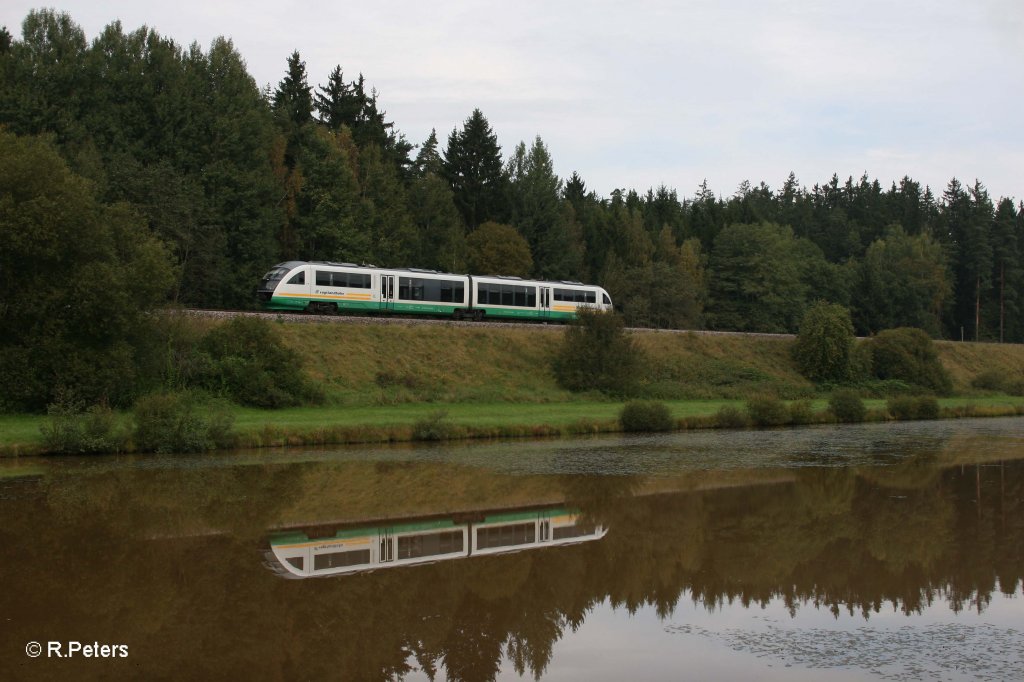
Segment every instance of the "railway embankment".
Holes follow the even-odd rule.
[[[317,325],[282,323],[278,326],[288,346],[298,352],[309,375],[323,384],[329,397],[338,404],[391,404],[424,402],[517,403],[592,401],[599,396],[573,394],[559,387],[552,371],[552,359],[565,331],[561,326],[494,325],[481,328],[470,323],[421,326],[416,324]],[[764,393],[785,399],[820,397],[821,389],[801,376],[791,356],[793,337],[751,334],[657,333],[630,331],[642,359],[637,382],[640,397],[665,400],[744,400]],[[974,385],[979,376],[988,374],[1024,378],[1024,345],[938,341],[935,348],[952,379],[954,396],[977,397],[990,394]]]
[[[236,446],[266,446],[524,436],[570,435],[616,431],[623,402],[594,393],[573,393],[558,386],[551,362],[565,329],[555,326],[390,323],[381,325],[366,317],[355,323],[313,324],[281,318],[272,321],[284,344],[298,355],[304,373],[321,387],[324,400],[320,405],[276,410],[232,407]],[[637,370],[637,397],[666,402],[678,428],[699,428],[723,425],[716,417],[725,406],[742,410],[747,400],[761,395],[806,405],[813,421],[827,421],[827,390],[801,377],[791,356],[792,338],[759,335],[631,332],[642,360]],[[986,388],[979,377],[1024,377],[1024,345],[938,342],[936,346],[943,365],[953,379],[953,394],[940,400],[942,417],[1019,414],[1024,412],[1024,399]],[[37,415],[0,415],[0,452],[10,454],[41,452],[41,428],[48,418]],[[885,396],[869,385],[861,387],[870,419],[888,419]],[[212,328],[224,323],[218,316],[193,319],[198,327]],[[119,414],[127,429],[131,422],[130,414]]]

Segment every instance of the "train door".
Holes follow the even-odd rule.
[[[546,318],[550,316],[552,296],[552,291],[550,287],[540,287],[540,314],[541,318]]]
[[[379,536],[379,551],[378,560],[381,564],[393,562],[395,558],[395,539],[390,531],[382,530]]]
[[[394,310],[395,290],[395,275],[381,275],[381,283],[380,306],[382,310]]]

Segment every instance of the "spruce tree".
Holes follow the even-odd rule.
[[[359,115],[362,104],[350,85],[345,83],[342,69],[338,64],[331,73],[325,86],[319,86],[314,98],[314,105],[319,116],[319,120],[330,129],[336,131],[343,125],[353,127]]]
[[[1012,200],[1003,197],[998,204],[992,226],[992,236],[993,258],[991,280],[993,284],[994,297],[993,305],[988,306],[986,315],[988,329],[998,330],[998,341],[1021,341],[1021,289],[1024,282],[1024,269],[1021,262],[1022,255],[1017,233],[1017,215]]]
[[[286,130],[298,128],[313,120],[313,105],[312,92],[307,80],[306,67],[298,51],[294,51],[287,59],[288,67],[287,73],[278,86],[273,95],[273,110],[281,126]]]
[[[479,109],[475,109],[465,122],[462,131],[453,130],[449,137],[442,167],[444,176],[452,188],[456,205],[469,229],[474,229],[487,220],[503,221],[507,215],[507,179],[503,170],[500,149],[496,135]]]

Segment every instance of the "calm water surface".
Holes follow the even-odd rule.
[[[137,457],[0,461],[0,680],[47,679],[518,680],[668,679],[849,680],[1024,680],[1024,419],[961,421],[400,448],[266,451],[201,457]],[[66,657],[73,642],[111,646],[112,658]],[[25,654],[32,641],[44,649],[36,659]],[[60,643],[63,659],[46,650]]]

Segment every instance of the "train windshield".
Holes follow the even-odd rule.
[[[278,267],[273,269],[264,275],[263,279],[263,283],[277,281],[283,278],[289,271],[287,268]]]

